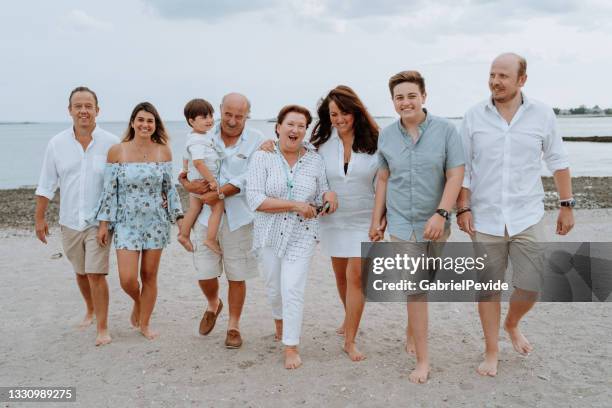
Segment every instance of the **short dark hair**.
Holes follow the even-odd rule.
[[[388,85],[392,98],[393,96],[393,91],[396,86],[402,83],[407,82],[417,84],[422,94],[426,94],[425,87],[425,80],[418,71],[402,71],[390,77]]]
[[[288,114],[293,112],[301,114],[305,116],[307,122],[306,127],[308,128],[312,121],[312,117],[308,109],[302,106],[298,105],[285,105],[280,111],[277,117],[277,122],[276,120],[277,125],[280,125]],[[275,133],[279,136],[278,132],[275,126]]]
[[[67,106],[71,107],[71,100],[74,94],[78,92],[86,92],[90,93],[93,97],[95,101],[96,107],[98,106],[98,100],[97,96],[95,92],[89,88],[85,86],[78,86],[72,90],[69,96],[69,105]]]
[[[194,119],[199,116],[205,117],[210,115],[211,116],[215,113],[212,105],[207,101],[200,98],[190,100],[185,106],[184,109],[184,115],[190,127],[189,119]]]

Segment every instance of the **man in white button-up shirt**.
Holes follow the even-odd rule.
[[[466,163],[463,187],[457,203],[457,220],[460,229],[470,234],[474,242],[487,243],[479,248],[486,248],[489,267],[494,276],[503,278],[509,258],[513,266],[513,291],[504,325],[516,351],[526,355],[534,349],[518,328],[519,321],[534,305],[538,295],[542,271],[540,242],[546,241],[543,234],[544,194],[541,178],[541,162],[542,158],[553,175],[562,204],[556,226],[557,234],[566,235],[574,226],[572,192],[568,158],[557,130],[554,112],[550,107],[526,97],[521,90],[527,79],[525,58],[509,53],[498,56],[491,65],[489,81],[491,97],[468,111],[463,118],[462,131]],[[500,324],[500,294],[496,293],[480,297],[479,311],[485,337],[485,358],[477,370],[479,374],[493,376],[497,373],[498,351],[498,335]]]
[[[225,344],[227,348],[236,349],[242,345],[239,322],[246,295],[246,280],[258,276],[257,264],[252,252],[253,226],[253,213],[247,205],[245,192],[247,168],[251,156],[260,146],[264,137],[258,130],[247,128],[246,123],[250,110],[250,103],[245,96],[237,93],[231,93],[224,96],[220,107],[221,121],[214,129],[213,138],[224,154],[220,169],[219,191],[207,191],[208,187],[197,181],[187,181],[184,176],[178,180],[190,192],[202,194],[202,200],[206,204],[193,228],[197,237],[193,255],[193,259],[199,285],[208,302],[207,308],[200,322],[199,333],[206,336],[213,330],[217,318],[223,307],[219,294],[219,284],[218,279],[224,271],[228,281],[229,316]],[[210,208],[219,200],[224,200],[225,210],[218,237],[223,254],[220,255],[199,244],[205,238]]]
[[[97,224],[91,224],[87,221],[93,214],[102,192],[107,152],[113,144],[120,143],[116,136],[96,127],[96,117],[99,111],[96,93],[85,87],[77,87],[70,93],[68,111],[73,120],[73,126],[59,133],[49,141],[45,154],[38,186],[36,190],[37,200],[35,217],[36,233],[39,240],[46,244],[49,233],[45,216],[49,201],[52,200],[58,187],[60,188],[60,212],[59,223],[61,227],[63,249],[75,272],[78,285],[86,304],[86,316],[79,326],[84,329],[93,322],[94,312],[97,320],[97,331],[96,346],[107,344],[111,341],[107,326],[108,305],[109,299],[106,278],[108,272],[109,246],[102,248],[96,242]]]

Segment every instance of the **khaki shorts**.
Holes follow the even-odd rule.
[[[544,248],[541,242],[545,242],[544,222],[542,220],[536,224],[513,236],[508,236],[507,230],[504,237],[476,232],[472,238],[476,256],[487,256],[485,268],[479,276],[479,281],[499,280],[504,281],[509,259],[513,270],[512,283],[514,287],[528,291],[539,292],[541,285],[542,276],[544,265]],[[480,296],[487,296],[483,292]]]
[[[104,247],[99,246],[96,239],[98,230],[98,227],[91,227],[83,231],[74,230],[61,225],[62,241],[63,249],[75,272],[80,275],[91,274],[108,274],[109,264],[110,243]]]
[[[197,221],[194,225],[195,237],[191,239],[194,245],[193,260],[198,280],[206,280],[219,277],[224,271],[229,281],[243,281],[258,276],[258,268],[255,256],[252,249],[253,223],[246,225],[230,233],[226,216],[224,213],[218,235],[219,244],[224,255],[219,255],[201,243],[206,239],[207,227]]]
[[[402,242],[414,244],[415,245],[409,245],[408,248],[412,254],[408,254],[414,257],[418,257],[424,254],[431,257],[438,257],[441,255],[444,244],[450,236],[451,230],[445,228],[441,237],[436,241],[434,245],[430,242],[417,242],[415,233],[413,232],[409,240],[404,240],[393,235],[390,236],[390,242],[397,243],[402,243]],[[425,280],[432,281],[435,277],[435,270],[422,269],[409,276],[405,276],[406,279],[417,283],[417,289],[406,292],[409,296],[420,295],[428,292],[419,288],[418,282]]]

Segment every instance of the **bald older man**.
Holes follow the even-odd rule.
[[[515,53],[506,53],[495,58],[490,69],[489,79],[490,97],[468,111],[463,118],[462,133],[466,161],[463,187],[457,202],[457,222],[460,229],[470,234],[476,251],[486,253],[487,259],[484,279],[503,279],[509,259],[513,267],[513,291],[504,325],[515,350],[525,356],[534,349],[519,328],[519,322],[535,304],[540,287],[543,264],[541,243],[546,241],[543,222],[544,208],[543,204],[544,194],[541,178],[541,164],[542,158],[553,175],[560,199],[560,208],[556,228],[556,234],[566,235],[574,225],[572,192],[568,158],[561,138],[557,131],[556,120],[553,110],[544,104],[528,98],[521,90],[527,79],[527,61]],[[498,342],[501,313],[499,293],[480,293],[478,308],[485,337],[485,358],[476,371],[483,376],[496,376],[498,363]]]
[[[259,147],[264,139],[262,134],[257,130],[245,127],[250,111],[250,102],[243,94],[231,93],[223,97],[220,108],[221,120],[214,130],[213,138],[218,146],[224,153],[220,169],[219,191],[209,191],[196,183],[188,182],[184,177],[179,180],[188,191],[200,193],[206,192],[201,196],[206,205],[194,226],[196,236],[193,257],[194,266],[197,273],[199,285],[208,302],[207,308],[201,320],[199,330],[200,334],[207,335],[213,330],[217,318],[223,307],[219,294],[219,284],[218,279],[224,271],[228,280],[228,294],[229,320],[225,343],[226,348],[239,348],[242,344],[239,322],[246,294],[246,280],[257,275],[257,263],[251,251],[252,245],[253,215],[246,202],[245,193],[246,172],[250,157]],[[218,200],[225,200],[225,210],[218,236],[223,253],[219,255],[200,243],[205,239],[210,209]]]

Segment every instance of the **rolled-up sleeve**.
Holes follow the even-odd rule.
[[[92,218],[98,221],[105,221],[113,223],[117,221],[118,203],[118,173],[119,165],[115,163],[107,163],[105,169],[103,190],[97,207]]]
[[[259,206],[264,202],[267,197],[265,193],[265,189],[267,176],[267,160],[266,156],[268,153],[262,151],[258,151],[253,153],[250,160],[246,177],[246,197],[248,206],[252,211],[256,211]],[[229,183],[236,185],[232,182]]]
[[[193,144],[189,146],[188,146],[187,150],[191,155],[191,159],[194,160],[204,160],[207,156],[207,154],[210,149],[210,148],[202,144]]]
[[[446,155],[446,159],[445,166],[446,170],[455,168],[461,166],[465,164],[465,155],[462,144],[461,137],[454,124],[449,124],[448,135],[447,133]]]
[[[543,158],[549,171],[553,173],[558,170],[569,168],[569,159],[562,138],[559,134],[557,128],[557,121],[552,108],[547,118],[546,129],[546,134],[544,135],[543,146]]]
[[[460,130],[461,142],[463,150],[464,160],[464,177],[462,185],[463,188],[470,189],[471,185],[472,157],[472,139],[469,120],[469,116],[467,112],[462,121]]]
[[[55,158],[55,152],[52,143],[48,143],[43,160],[38,186],[35,192],[36,195],[45,197],[50,200],[52,200],[58,187],[59,177],[57,170]]]

